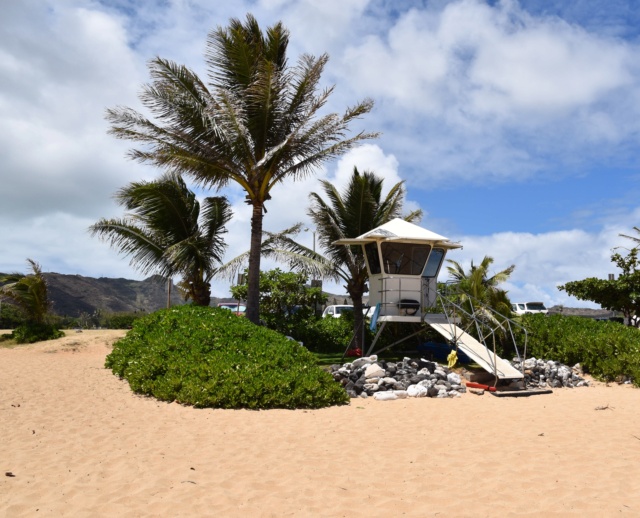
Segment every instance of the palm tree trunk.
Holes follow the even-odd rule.
[[[259,290],[260,270],[261,249],[263,218],[263,203],[254,201],[251,222],[251,239],[249,255],[248,282],[246,317],[255,324],[259,324],[259,298],[260,294]]]
[[[194,305],[201,306],[209,306],[211,301],[210,290],[210,283],[199,280],[193,283],[191,288],[192,292],[192,298]]]

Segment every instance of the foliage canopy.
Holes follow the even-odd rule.
[[[145,273],[154,272],[169,279],[175,275],[182,275],[182,285],[187,297],[199,305],[210,305],[210,281],[222,259],[226,246],[222,237],[226,232],[225,225],[232,217],[230,206],[225,197],[207,197],[200,203],[193,191],[189,190],[182,178],[176,174],[165,174],[159,180],[148,182],[134,182],[119,190],[116,196],[117,201],[130,212],[121,219],[101,219],[89,228],[91,233],[107,240],[123,254],[130,255],[132,265]]]
[[[203,186],[219,189],[234,181],[246,192],[246,201],[252,208],[247,305],[247,317],[256,324],[259,319],[259,287],[260,253],[265,202],[270,199],[270,191],[278,184],[304,177],[327,160],[340,156],[364,139],[374,138],[377,134],[361,132],[351,137],[346,136],[352,122],[371,110],[373,102],[367,99],[346,109],[343,114],[320,114],[332,92],[332,87],[318,92],[321,76],[328,59],[326,54],[318,57],[302,55],[295,66],[289,66],[286,58],[290,32],[279,22],[262,32],[254,16],[247,15],[245,22],[232,18],[228,26],[215,28],[207,37],[205,60],[210,81],[208,85],[187,67],[159,57],[152,60],[149,65],[152,83],[145,86],[140,98],[145,108],[156,117],[152,120],[129,108],[115,108],[107,111],[112,134],[120,138],[142,143],[145,148],[131,150],[130,156],[134,159],[189,176]]]
[[[31,259],[26,259],[31,269],[31,274],[14,273],[0,277],[0,283],[4,283],[0,288],[0,299],[8,300],[12,304],[24,315],[24,322],[17,326],[9,337],[19,343],[32,343],[38,341],[59,338],[64,334],[48,321],[51,304],[46,280],[39,264]]]
[[[564,291],[580,300],[588,300],[601,305],[605,309],[622,312],[628,325],[640,324],[634,317],[640,314],[640,267],[637,248],[632,248],[626,257],[619,253],[613,253],[611,259],[622,271],[617,279],[607,280],[592,277],[579,281],[571,281],[557,288]]]
[[[248,319],[223,309],[187,305],[159,311],[136,320],[126,337],[116,343],[112,352],[107,357],[105,365],[117,375],[127,380],[133,391],[167,401],[173,401],[198,407],[259,409],[278,408],[317,408],[347,403],[349,399],[343,388],[335,382],[329,373],[318,367],[314,356],[301,345],[272,330],[252,324]]]

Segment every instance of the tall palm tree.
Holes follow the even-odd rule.
[[[26,259],[31,269],[31,274],[23,275],[25,274],[15,273],[3,276],[0,280],[4,285],[0,286],[0,298],[5,297],[18,307],[24,314],[28,322],[38,324],[44,323],[51,306],[48,294],[48,289],[46,280],[39,264],[31,259]]]
[[[321,75],[329,57],[325,53],[318,58],[303,54],[295,67],[288,66],[286,55],[290,32],[279,22],[263,33],[254,17],[248,15],[244,24],[239,19],[232,19],[228,27],[218,27],[208,35],[205,57],[209,78],[208,86],[193,72],[186,67],[158,57],[148,64],[153,82],[146,86],[140,97],[143,104],[156,118],[155,122],[131,109],[121,107],[108,110],[107,117],[111,124],[111,133],[117,137],[143,143],[146,148],[130,151],[130,157],[188,175],[202,186],[219,189],[232,182],[239,184],[246,193],[246,202],[252,206],[251,234],[248,281],[247,317],[256,324],[259,319],[259,286],[260,250],[265,203],[270,197],[270,191],[276,184],[305,177],[325,161],[339,156],[364,139],[374,138],[377,134],[361,132],[350,138],[345,138],[351,122],[372,110],[373,102],[365,99],[341,114],[318,115],[332,92],[332,87],[317,93]]]
[[[108,241],[123,254],[131,256],[131,264],[144,273],[154,272],[169,279],[180,274],[188,297],[197,305],[209,306],[210,300],[210,281],[223,257],[226,246],[221,236],[226,233],[225,224],[231,219],[232,213],[227,200],[222,197],[206,197],[201,206],[194,192],[190,191],[180,175],[168,173],[156,181],[131,183],[116,193],[116,201],[132,212],[119,219],[102,219],[89,228],[90,232]]]
[[[510,315],[511,311],[510,302],[506,292],[498,287],[507,280],[515,269],[515,265],[510,266],[504,270],[490,276],[489,269],[494,260],[491,256],[485,256],[479,265],[474,265],[473,260],[467,273],[459,262],[452,260],[446,260],[452,265],[447,267],[451,279],[458,284],[458,289],[461,294],[462,302],[470,304],[467,300],[471,297],[500,314],[506,316]]]
[[[397,217],[401,217],[410,222],[419,221],[423,215],[421,210],[414,211],[405,216],[401,216],[405,192],[402,182],[395,184],[383,199],[383,179],[368,170],[361,174],[355,166],[349,183],[343,193],[339,192],[333,183],[325,180],[321,181],[326,200],[317,193],[310,193],[311,205],[308,214],[316,225],[318,241],[325,253],[325,257],[313,253],[316,268],[329,267],[330,277],[346,282],[344,286],[353,301],[354,309],[354,328],[356,339],[356,347],[363,348],[361,329],[364,323],[362,308],[363,295],[367,290],[368,275],[361,246],[333,245],[336,240],[357,237]]]

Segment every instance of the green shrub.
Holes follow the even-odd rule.
[[[558,361],[570,365],[580,363],[585,371],[602,380],[610,381],[621,375],[630,377],[636,386],[640,386],[640,330],[622,325],[616,322],[598,321],[580,317],[556,315],[549,316],[541,315],[523,315],[522,322],[528,331],[528,349],[527,356]]]
[[[44,323],[23,323],[16,328],[10,335],[15,342],[19,344],[31,343],[59,338],[64,336],[64,332],[60,331],[55,325]]]
[[[105,365],[117,375],[127,380],[135,392],[198,407],[263,409],[272,408],[319,408],[348,402],[348,396],[329,374],[318,367],[312,354],[297,343],[269,329],[254,325],[245,318],[223,309],[187,305],[159,311],[136,320],[125,338],[117,342]]]
[[[136,319],[140,317],[141,313],[114,313],[105,315],[103,327],[110,329],[129,329],[133,327],[133,323]]]
[[[4,303],[0,302],[0,329],[13,329],[17,327],[25,322],[25,318],[20,311],[18,307],[13,304],[9,303]]]
[[[351,343],[354,335],[353,314],[347,313],[338,318],[321,318],[307,321],[305,325],[291,331],[290,335],[303,342],[310,351],[323,354],[338,353],[343,353]],[[386,354],[396,355],[398,351],[417,350],[418,344],[429,340],[442,341],[442,337],[431,327],[403,325],[387,325],[376,343],[375,349],[380,350],[405,338],[422,327],[423,332],[388,349]],[[370,329],[369,322],[365,320],[365,350],[365,354],[372,343],[376,333]]]
[[[292,330],[291,335],[298,340],[302,341],[307,348],[311,351],[321,353],[328,353],[343,352],[349,344],[353,335],[353,321],[346,318],[312,318],[301,324],[299,328]]]

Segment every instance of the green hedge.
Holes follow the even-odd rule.
[[[317,408],[348,403],[349,399],[342,387],[334,381],[331,375],[318,367],[314,356],[296,342],[266,328],[254,325],[245,318],[223,309],[185,305],[159,311],[136,320],[124,339],[117,342],[112,353],[107,356],[106,365],[117,375],[127,380],[135,392],[198,407],[263,409],[272,408]]]
[[[629,377],[636,386],[640,386],[640,330],[632,327],[628,327],[616,322],[600,321],[579,317],[556,315],[524,315],[521,321],[529,333],[527,356],[559,361],[568,365],[580,363],[585,371],[597,378],[606,381],[614,380],[619,376]]]
[[[60,331],[55,325],[46,323],[24,323],[16,327],[10,335],[4,335],[14,340],[18,344],[34,343],[41,341],[56,339],[64,336],[64,332]]]

